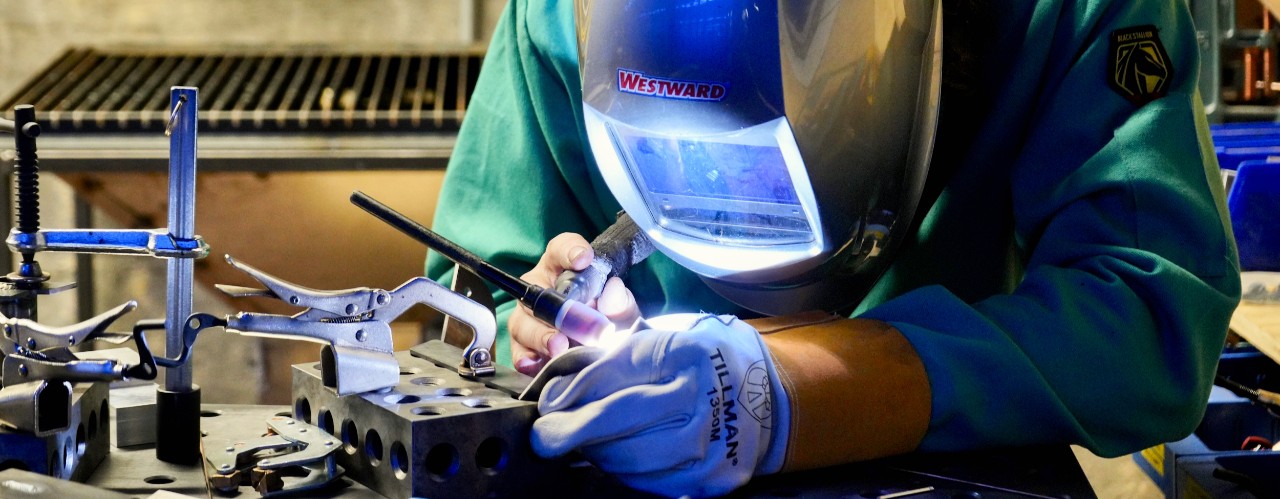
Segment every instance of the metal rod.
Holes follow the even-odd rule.
[[[155,114],[160,113],[158,125],[163,128],[172,110],[172,103],[167,103],[161,96],[157,96],[153,99],[154,103],[146,103],[142,109],[140,121],[142,122],[144,127],[149,127],[157,123],[153,121]],[[165,77],[163,81],[170,83],[180,82],[186,79],[195,66],[195,59],[191,57],[182,57],[172,72]]]
[[[136,113],[141,120],[141,113],[148,99],[159,89],[164,78],[178,62],[176,57],[169,56],[163,58],[158,67],[150,74],[146,80],[120,109],[117,113],[117,122],[126,123],[129,113]],[[139,124],[145,128],[147,123],[143,122]]]
[[[530,284],[499,268],[466,249],[432,231],[424,226],[360,191],[354,191],[350,198],[351,202],[388,224],[422,243],[454,262],[464,267],[517,298],[527,295]]]
[[[53,86],[39,101],[33,104],[39,109],[47,110],[45,117],[46,124],[55,129],[60,126],[60,111],[56,111],[66,99],[67,93],[75,91],[76,87],[96,66],[102,58],[99,54],[94,54],[83,59],[68,73],[64,79]]]
[[[179,108],[170,135],[170,158],[168,228],[171,235],[178,239],[194,240],[197,123],[198,117],[197,89],[190,87],[172,87],[171,92],[171,108]],[[173,356],[185,347],[182,335],[186,318],[191,314],[193,281],[193,258],[170,258],[167,263],[166,355]],[[166,369],[165,389],[174,392],[184,392],[192,390],[191,362],[182,366]]]
[[[228,56],[215,56],[219,60],[216,67],[212,72],[207,82],[199,86],[206,90],[204,97],[205,101],[215,103],[206,107],[207,113],[205,117],[206,123],[215,124],[218,119],[218,112],[217,103],[223,100],[222,95],[233,93],[235,90],[228,90],[224,82],[232,70],[239,58]]]
[[[388,107],[389,111],[389,125],[394,128],[398,125],[398,117],[402,105],[403,93],[406,84],[411,63],[417,57],[409,56],[399,57],[400,62],[390,102]]]
[[[311,68],[315,63],[316,58],[313,56],[305,56],[302,60],[298,70],[290,80],[284,95],[281,100],[277,108],[276,115],[276,123],[278,127],[283,128],[287,125],[287,117],[289,109],[303,109],[303,105],[296,102],[297,96],[301,89],[302,85],[310,73]]]
[[[300,59],[296,56],[284,55],[280,57],[280,65],[272,72],[271,79],[258,102],[254,111],[254,128],[259,129],[263,128],[267,113],[269,108],[275,100],[285,79],[293,68],[294,63]]]
[[[231,112],[231,125],[234,129],[239,127],[243,114],[255,106],[261,96],[260,89],[274,65],[274,56],[263,56],[255,71],[250,78]]]
[[[339,102],[343,109],[343,121],[346,128],[350,129],[354,128],[355,115],[359,104],[358,100],[361,93],[368,85],[369,74],[372,63],[372,56],[366,54],[362,58],[356,77],[352,85],[350,93],[344,92],[339,93]]]
[[[392,62],[395,58],[389,55],[376,57],[378,67],[372,88],[368,91],[369,99],[366,114],[366,123],[372,129],[376,124],[380,103],[385,84],[386,78]]]
[[[459,72],[457,80],[456,95],[455,119],[460,123],[465,113],[468,95],[466,91],[468,84],[470,70],[469,67],[470,57],[463,55],[458,57],[459,63]]]
[[[329,56],[323,56],[311,82],[299,106],[300,111],[298,117],[299,123],[299,127],[304,129],[307,127],[309,115],[312,110],[320,106],[319,102],[322,85],[329,73],[329,69],[332,64],[333,58]]]
[[[1272,88],[1275,59],[1274,44],[1269,44],[1263,49],[1262,60],[1262,76],[1263,80],[1262,85],[1262,95],[1268,98],[1274,95]],[[1262,29],[1264,33],[1270,34],[1272,26],[1272,16],[1265,8],[1262,17]]]
[[[97,80],[86,81],[83,88],[88,88],[80,102],[75,105],[71,115],[71,119],[74,128],[81,128],[88,114],[92,112],[110,93],[111,89],[117,87],[119,80],[123,78],[128,69],[125,58],[115,56],[107,58],[98,69],[97,73],[101,73],[101,77]]]
[[[410,120],[413,127],[417,127],[421,125],[423,110],[423,105],[426,94],[429,90],[427,86],[431,67],[436,64],[439,58],[432,56],[426,56],[420,61],[415,90],[413,93],[413,101]]]
[[[93,254],[81,253],[76,255],[77,308],[78,317],[81,322],[93,318],[96,298],[95,294],[96,290],[93,265]],[[92,208],[82,195],[74,195],[75,223],[76,228],[86,228],[93,227]]]
[[[38,97],[46,94],[49,89],[64,79],[65,75],[75,67],[80,61],[91,53],[93,49],[69,49],[60,58],[44,71],[39,74],[43,75],[38,79],[30,81],[10,102],[11,106],[21,103],[32,103]]]
[[[343,91],[343,84],[352,57],[344,55],[339,58],[338,65],[333,73],[329,84],[322,92],[319,98],[319,105],[321,112],[321,123],[323,127],[328,127],[332,120],[334,104],[338,101]]]
[[[31,103],[38,108],[43,110],[52,108],[63,99],[66,93],[72,91],[75,87],[103,58],[100,54],[90,51],[77,61],[75,65],[62,74],[62,79],[52,82],[50,87],[45,89],[37,101]]]
[[[434,122],[436,127],[443,127],[444,105],[447,94],[449,71],[450,65],[446,57],[437,57],[440,61],[436,75],[436,87],[433,111]]]
[[[137,65],[133,68],[119,85],[111,91],[111,96],[103,102],[97,111],[95,119],[99,128],[106,128],[111,111],[124,111],[123,105],[132,94],[132,90],[138,88],[146,74],[150,74],[160,60],[154,57],[140,57]],[[122,128],[127,128],[127,122],[119,119],[116,125]]]

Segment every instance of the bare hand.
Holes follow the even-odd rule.
[[[571,343],[567,337],[534,317],[528,309],[522,305],[517,307],[508,320],[508,327],[511,337],[512,362],[518,371],[528,375],[534,375],[544,367],[547,361],[568,349]],[[553,287],[555,279],[565,270],[581,271],[587,268],[595,255],[587,241],[578,234],[564,233],[553,238],[536,266],[520,278],[530,283],[549,288]],[[606,284],[598,301],[587,304],[595,307],[616,323],[631,325],[639,316],[639,311],[633,296],[620,279],[611,278]]]

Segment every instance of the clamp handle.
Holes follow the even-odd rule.
[[[263,296],[276,298],[296,306],[309,308],[325,312],[334,317],[353,317],[379,308],[387,304],[390,299],[389,293],[384,290],[364,287],[330,291],[314,289],[289,282],[238,261],[229,255],[225,255],[226,261],[235,268],[249,275],[267,288],[265,290],[218,284],[217,288],[231,297]]]
[[[119,318],[137,308],[137,302],[131,300],[83,322],[61,327],[50,327],[28,319],[4,319],[2,329],[7,345],[6,353],[13,353],[19,348],[34,351],[40,351],[52,348],[76,346],[92,339],[105,339],[116,342],[123,341],[124,337],[111,337],[106,328]]]

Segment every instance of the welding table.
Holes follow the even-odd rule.
[[[861,464],[759,478],[731,497],[813,497],[872,498],[931,487],[932,491],[899,497],[939,498],[992,498],[1015,497],[1082,498],[1095,496],[1069,447],[1064,446],[943,455],[912,455]],[[205,498],[204,478],[200,468],[177,466],[157,461],[150,446],[126,449],[115,448],[86,483],[131,495],[144,496],[163,490]],[[547,491],[557,497],[583,497],[645,498],[654,496],[628,489],[591,466],[573,466],[562,490]],[[234,429],[259,426],[269,416],[289,413],[289,407],[283,406],[205,405],[203,429],[211,435]],[[344,477],[342,483],[319,492],[307,493],[306,497],[377,498],[382,496]],[[249,488],[239,497],[256,497]]]

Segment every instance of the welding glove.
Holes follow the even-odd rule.
[[[540,418],[533,424],[532,441],[535,452],[550,459],[579,449],[592,463],[634,488],[667,495],[711,496],[725,494],[746,483],[755,474],[776,472],[782,465],[788,419],[786,395],[779,383],[769,352],[755,328],[733,317],[696,314],[650,319],[651,329],[635,333],[614,350],[578,373],[553,378],[545,387],[539,401]]]

